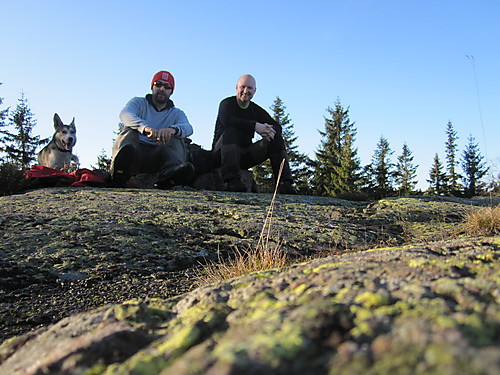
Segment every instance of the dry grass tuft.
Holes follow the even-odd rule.
[[[277,242],[273,242],[271,238],[271,232],[273,213],[278,186],[277,182],[272,200],[268,209],[265,221],[256,247],[241,251],[237,249],[235,257],[225,261],[213,262],[208,263],[198,275],[198,284],[205,285],[255,272],[284,267],[288,264],[288,256],[281,248],[279,238]],[[283,166],[283,162],[277,180],[280,181],[281,173]]]
[[[464,219],[464,228],[466,233],[474,236],[481,235],[486,236],[500,234],[500,204],[495,207],[483,207],[475,210],[466,215]]]
[[[235,258],[224,261],[208,263],[198,275],[198,285],[206,285],[259,271],[267,270],[271,269],[285,267],[288,263],[288,258],[285,252],[282,251],[278,243],[274,246],[261,251],[257,248],[241,251],[237,249]]]

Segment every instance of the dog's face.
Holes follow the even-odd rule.
[[[55,114],[54,119],[55,136],[54,137],[57,144],[59,148],[66,150],[71,151],[76,142],[76,128],[74,122],[74,117],[71,124],[67,125],[63,124],[61,120],[57,114]]]

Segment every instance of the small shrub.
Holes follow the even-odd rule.
[[[473,235],[481,235],[486,236],[495,235],[500,233],[500,204],[495,207],[485,207],[477,209],[473,211],[466,215],[464,219],[464,225],[466,233]]]

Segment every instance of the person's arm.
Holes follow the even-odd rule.
[[[184,112],[176,107],[176,115],[175,120],[173,125],[170,125],[170,127],[176,130],[175,136],[179,137],[180,138],[185,138],[191,136],[193,133],[193,128]]]
[[[121,121],[124,125],[124,127],[128,127],[138,131],[142,134],[144,130],[148,126],[147,122],[143,120],[140,116],[141,112],[141,104],[140,102],[141,98],[132,98],[121,111],[119,116]]]
[[[175,108],[173,114],[170,115],[174,117],[173,121],[169,121],[170,124],[166,127],[160,129],[156,129],[148,126],[144,127],[143,134],[149,138],[156,142],[161,142],[167,144],[172,137],[183,138],[187,137],[193,134],[193,129],[186,116],[182,110]]]
[[[281,125],[275,120],[270,116],[270,114],[261,107],[254,103],[254,109],[259,120],[259,123],[272,125],[272,126],[274,130],[277,134],[281,134],[282,130]]]
[[[252,102],[252,109],[258,121],[255,125],[255,131],[265,140],[269,141],[273,140],[276,134],[281,134],[282,130],[280,124],[271,117],[268,112],[256,104]]]
[[[257,122],[255,125],[255,131],[265,140],[269,141],[273,140],[276,133],[272,124],[262,123]]]

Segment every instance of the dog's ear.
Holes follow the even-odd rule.
[[[72,120],[72,121],[69,126],[72,127],[76,132],[75,120],[74,116]]]
[[[58,114],[56,113],[55,112],[54,119],[54,127],[56,130],[62,127],[63,125],[63,124]]]

